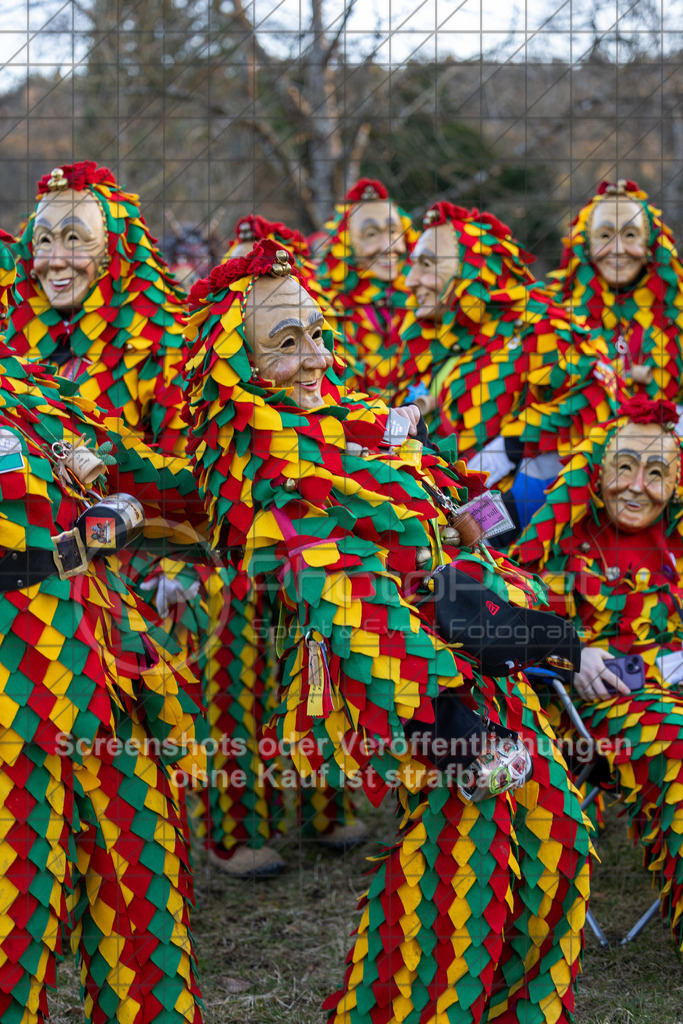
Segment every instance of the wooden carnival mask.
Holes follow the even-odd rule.
[[[629,422],[613,435],[606,448],[601,466],[601,494],[608,519],[624,533],[636,533],[649,527],[659,518],[673,496],[679,476],[679,451],[675,436],[655,423],[644,424]]]
[[[252,363],[259,377],[273,386],[292,389],[290,397],[302,409],[313,409],[322,405],[322,381],[333,360],[323,341],[324,318],[319,306],[294,278],[289,277],[277,278],[265,276],[257,279],[247,297],[244,319],[245,336],[252,350]]]
[[[389,200],[373,199],[357,203],[349,214],[347,224],[349,243],[353,251],[358,267],[363,270],[370,270],[375,278],[388,283],[398,278],[400,267],[400,258],[407,250],[403,226],[397,208]]]
[[[102,210],[94,196],[88,191],[77,191],[67,188],[60,192],[46,194],[38,203],[33,230],[33,271],[52,307],[62,312],[81,308],[95,281],[107,264],[106,231]]]
[[[648,260],[648,224],[645,212],[640,203],[625,197],[606,197],[596,203],[588,228],[588,236],[590,257],[598,272],[608,285],[613,288],[626,287],[633,284],[641,273]]]
[[[447,222],[426,229],[421,235],[411,255],[411,268],[406,280],[406,285],[416,298],[417,304],[416,315],[419,319],[440,320],[449,307],[448,300],[453,284],[459,273],[459,261],[457,241],[453,227]]]

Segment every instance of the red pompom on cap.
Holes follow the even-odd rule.
[[[262,240],[270,235],[274,235],[300,248],[307,248],[306,238],[298,231],[289,227],[281,222],[272,222],[257,214],[249,214],[239,219],[235,228],[235,238],[243,242]]]
[[[298,272],[291,253],[281,245],[269,239],[264,239],[255,243],[251,251],[244,257],[230,259],[214,268],[208,277],[197,282],[193,286],[188,297],[191,306],[197,306],[209,295],[222,291],[235,281],[247,276],[257,277],[270,275],[276,277],[294,276],[298,279]]]
[[[638,184],[632,180],[620,179],[616,182],[603,180],[598,187],[596,195],[623,195],[629,192],[636,192],[640,191]]]
[[[64,165],[54,168],[49,175],[44,175],[37,184],[37,195],[41,196],[49,192],[57,192],[61,189],[68,188],[78,191],[84,190],[87,186],[105,183],[111,187],[119,188],[112,171],[105,167],[100,167],[93,161],[83,161],[70,165]]]
[[[511,232],[509,227],[489,212],[481,212],[476,208],[468,209],[451,203],[447,201],[439,201],[428,209],[423,218],[423,225],[424,229],[450,223],[457,229],[462,227],[465,222],[480,222],[487,225],[496,237],[502,239],[510,236]]]
[[[383,183],[375,179],[361,178],[347,193],[345,198],[347,202],[356,202],[378,200],[386,200],[390,197],[388,191]]]
[[[673,429],[678,420],[678,411],[674,402],[663,400],[652,400],[640,392],[626,401],[619,410],[619,417],[627,416],[632,422],[642,424],[655,423],[667,429]]]

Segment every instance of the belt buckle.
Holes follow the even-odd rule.
[[[65,580],[85,573],[88,568],[87,553],[78,529],[76,528],[50,537],[54,548],[53,559],[60,579]]]

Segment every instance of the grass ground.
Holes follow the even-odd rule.
[[[393,836],[395,822],[389,807],[377,810],[364,806],[361,814],[370,826],[374,840],[342,857],[324,853],[313,844],[298,842],[295,829],[278,843],[289,868],[279,878],[258,883],[238,883],[224,878],[198,850],[196,873],[197,906],[194,921],[207,1024],[324,1024],[325,1016],[319,1007],[324,997],[340,985],[351,931],[356,923],[356,899],[365,888],[366,858]],[[638,852],[627,844],[624,824],[613,809],[607,813],[608,829],[600,840],[601,863],[594,869],[592,907],[613,943],[604,951],[587,929],[584,968],[579,987],[575,1024],[683,1024],[683,964],[665,926],[656,918],[633,944],[623,949],[617,942],[654,898]],[[55,1024],[75,1024],[82,1021],[75,968],[70,960],[60,966],[58,995],[52,1002]]]

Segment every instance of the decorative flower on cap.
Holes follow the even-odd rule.
[[[79,191],[84,190],[87,186],[105,184],[118,188],[113,172],[108,168],[99,166],[93,161],[82,161],[71,165],[67,164],[53,169],[49,175],[44,175],[37,184],[37,197],[41,196],[49,192],[69,188]]]
[[[214,268],[208,277],[195,283],[188,297],[188,302],[191,309],[198,306],[211,296],[215,299],[234,282],[246,277],[257,277],[269,275],[278,277],[291,276],[301,279],[291,253],[270,239],[265,239],[255,243],[251,251],[247,256],[230,259]]]
[[[656,423],[669,431],[673,430],[677,423],[679,415],[675,403],[665,400],[657,401],[650,399],[642,393],[638,393],[621,405],[619,416],[628,418],[632,422],[642,424]]]
[[[638,198],[647,198],[646,194],[642,192],[634,181],[625,179],[620,179],[614,182],[603,180],[598,187],[596,195],[626,195],[630,193],[634,194]]]
[[[270,221],[257,214],[250,214],[238,220],[235,229],[235,238],[229,243],[229,247],[238,241],[243,242],[263,240],[269,238],[277,242],[282,242],[295,253],[300,253],[306,256],[310,255],[307,241],[302,233],[289,227],[281,222]]]
[[[386,186],[381,182],[375,179],[361,178],[347,193],[345,199],[346,203],[353,203],[376,200],[386,200],[390,197]]]

